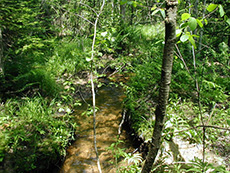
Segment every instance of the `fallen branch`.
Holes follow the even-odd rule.
[[[127,110],[125,108],[122,115],[122,120],[120,124],[119,123],[118,135],[122,134],[121,133],[121,130],[122,126],[124,123]]]
[[[178,131],[172,132],[170,132],[170,134],[177,133],[179,133],[190,130],[200,128],[200,127],[205,128],[211,128],[223,130],[230,131],[230,129],[229,128],[225,128],[217,126],[207,125],[200,125],[193,127]]]

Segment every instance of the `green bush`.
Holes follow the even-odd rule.
[[[52,74],[57,77],[61,77],[65,73],[73,74],[78,72],[82,70],[86,70],[88,66],[88,62],[86,61],[86,57],[90,55],[90,44],[89,40],[81,38],[78,39],[80,40],[72,42],[67,40],[60,41],[55,43],[54,46],[53,54],[51,57],[47,56],[47,61],[45,65],[46,70],[50,72]]]
[[[141,133],[143,132],[145,128],[152,127],[153,123],[153,122],[148,119],[153,115],[154,111],[154,101],[156,101],[157,95],[157,90],[159,82],[160,72],[160,64],[155,62],[155,60],[151,59],[147,60],[142,63],[142,64],[135,67],[136,74],[132,77],[131,78],[126,87],[126,94],[127,98],[125,100],[125,106],[129,111],[131,118],[133,128],[137,131]],[[146,125],[146,122],[150,122],[150,124]]]
[[[1,140],[0,153],[0,161],[9,162],[12,168],[15,172],[26,172],[34,170],[43,170],[48,168],[52,164],[56,163],[58,160],[66,155],[66,148],[74,138],[74,127],[77,126],[73,122],[73,117],[69,115],[58,115],[55,106],[56,106],[54,100],[49,103],[40,97],[29,99],[31,98],[25,98],[21,101],[11,99],[6,102],[3,109],[0,113],[0,128],[2,129],[0,135]]]

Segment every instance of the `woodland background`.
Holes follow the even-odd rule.
[[[0,5],[0,123],[0,165],[2,170],[17,172],[43,171],[62,161],[66,154],[66,149],[74,139],[78,122],[74,121],[73,111],[77,111],[78,107],[81,103],[81,99],[77,95],[79,88],[90,92],[90,84],[76,84],[77,80],[86,78],[90,69],[94,28],[94,22],[102,4],[102,0],[48,0],[1,0]],[[224,159],[223,163],[219,165],[208,163],[201,159],[192,160],[192,164],[176,162],[170,165],[164,164],[164,158],[159,159],[155,171],[181,172],[185,171],[202,172],[209,170],[216,172],[228,172],[230,165],[229,161],[230,145],[229,131],[230,121],[229,93],[230,89],[230,1],[214,0],[186,0],[179,0],[177,16],[177,42],[175,48],[173,69],[167,116],[163,133],[162,141],[169,141],[176,137],[194,143],[201,144]],[[125,82],[115,82],[114,86],[119,85],[124,88],[126,96],[124,107],[128,112],[132,128],[144,141],[148,141],[151,137],[154,124],[154,113],[157,102],[164,43],[164,32],[165,2],[161,0],[130,1],[126,0],[107,0],[98,22],[95,42],[93,66],[96,88],[104,84],[95,79],[106,77],[106,70],[121,74],[130,78]],[[125,168],[120,168],[119,172],[137,172],[141,170],[143,158],[133,156],[133,164]],[[125,154],[115,155],[124,159]]]

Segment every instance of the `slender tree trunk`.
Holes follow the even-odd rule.
[[[120,18],[121,16],[120,21],[121,25],[124,24],[125,20],[125,15],[126,11],[125,13],[126,5],[127,4],[122,4],[124,5],[120,5]]]
[[[193,12],[195,17],[197,18],[198,14],[198,8],[199,0],[195,0],[194,5],[194,7]],[[195,29],[194,34],[197,35],[197,29]],[[195,40],[197,40],[196,37]]]
[[[202,47],[203,31],[203,28],[201,28],[199,40],[199,45],[198,50],[200,51]],[[204,6],[203,11],[203,17],[204,19],[206,9],[205,5],[206,7],[206,0],[204,0],[203,5]],[[204,23],[204,22],[203,21],[203,23]]]
[[[195,17],[197,18],[199,10],[198,12],[198,8],[199,0],[195,0],[194,5],[194,7],[193,12]]]
[[[161,81],[159,93],[159,98],[158,105],[155,112],[156,118],[154,130],[152,138],[152,141],[149,147],[149,152],[142,170],[142,173],[149,173],[151,170],[159,149],[160,147],[163,127],[164,125],[164,118],[166,114],[166,108],[168,101],[169,92],[171,80],[171,75],[173,63],[173,55],[176,39],[176,33],[175,35],[176,28],[176,24],[177,4],[178,4],[177,0],[166,0],[166,8],[165,29],[165,42],[163,58],[161,76]]]
[[[94,24],[94,30],[92,46],[91,52],[92,51],[91,55],[91,59],[90,70],[91,68],[90,75],[91,86],[92,92],[93,108],[93,120],[94,136],[94,145],[96,156],[98,169],[99,173],[102,173],[100,164],[99,155],[97,147],[96,132],[96,107],[95,90],[93,78],[93,74],[94,58],[94,50],[96,38],[97,32],[97,26],[99,18],[103,10],[105,4],[105,0],[103,0],[102,4],[100,8],[100,11],[96,14],[96,18]]]
[[[4,74],[3,61],[3,42],[2,31],[0,27],[0,74]]]

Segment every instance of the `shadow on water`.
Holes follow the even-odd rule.
[[[125,96],[120,88],[112,87],[108,87],[104,86],[97,92],[96,99],[96,105],[99,109],[96,114],[96,122],[97,144],[102,170],[104,172],[116,172],[115,167],[111,162],[113,158],[111,151],[106,150],[112,143],[116,142],[116,137],[117,139],[119,125],[122,117],[121,113],[122,111],[122,102]],[[79,112],[85,111],[87,105],[83,105],[80,110],[76,110],[80,114],[76,114],[76,118],[79,125],[77,129],[77,138],[75,142],[67,149],[67,156],[61,168],[60,173],[97,173],[98,171],[96,163],[96,157],[94,149],[93,140],[93,117],[91,116],[83,115]],[[131,144],[126,136],[124,131],[120,136],[120,140],[126,141],[120,145],[121,148],[131,148]]]

